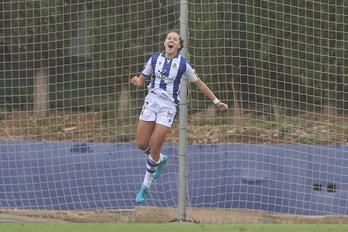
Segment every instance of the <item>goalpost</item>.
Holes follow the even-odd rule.
[[[164,222],[175,219],[209,223],[280,222],[288,220],[313,220],[309,216],[348,215],[348,128],[347,111],[348,23],[346,18],[348,5],[346,0],[295,1],[272,0],[166,1],[58,0],[14,0],[0,2],[0,211],[58,219],[89,221],[151,222]],[[187,104],[180,105],[180,112],[163,149],[170,157],[161,177],[152,184],[149,198],[143,206],[136,206],[134,199],[145,172],[146,156],[135,146],[135,133],[138,116],[146,94],[146,88],[136,89],[129,85],[129,79],[139,73],[152,52],[162,51],[165,34],[172,30],[180,31],[186,42],[185,54],[201,79],[211,88],[220,100],[229,104],[229,110],[224,113],[217,112],[211,103],[192,85],[188,85]]]

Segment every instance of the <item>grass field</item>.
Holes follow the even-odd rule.
[[[155,231],[174,232],[252,232],[330,232],[328,231],[337,232],[344,232],[348,231],[348,225],[325,225],[291,224],[287,225],[283,224],[254,224],[250,225],[242,224],[233,225],[227,224],[220,225],[194,224],[84,224],[34,224],[4,223],[0,225],[0,231],[13,232],[151,232]]]

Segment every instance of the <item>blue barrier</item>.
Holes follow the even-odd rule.
[[[188,202],[191,207],[244,208],[305,215],[336,214],[348,214],[348,146],[324,145],[292,145],[225,144],[221,145],[188,145]],[[145,155],[137,149],[135,145],[126,143],[117,144],[95,143],[14,141],[1,141],[0,146],[0,208],[60,209],[64,210],[133,208],[135,194],[141,184],[145,170]],[[165,146],[164,152],[169,154],[170,160],[161,178],[153,183],[147,205],[165,207],[177,207],[177,174],[178,164],[177,145],[170,144]]]

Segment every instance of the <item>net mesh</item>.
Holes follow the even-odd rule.
[[[203,153],[201,149],[193,149],[191,153],[188,188],[190,205],[195,206],[213,208],[219,207],[229,209],[248,208],[301,215],[346,214],[346,209],[340,209],[334,202],[343,202],[347,192],[345,181],[346,169],[342,164],[347,162],[346,146],[339,146],[347,143],[346,131],[347,127],[346,112],[346,83],[347,61],[345,57],[347,46],[346,37],[347,23],[344,17],[347,7],[347,1],[246,1],[217,1],[213,3],[194,1],[189,5],[190,59],[207,85],[216,93],[220,100],[228,103],[231,109],[226,113],[219,113],[193,86],[191,93],[190,133],[188,139],[190,144],[221,144],[209,146]],[[234,213],[229,213],[229,218],[235,217]]]
[[[200,77],[214,92],[221,101],[228,103],[230,111],[220,113],[191,83],[189,99],[187,199],[188,203],[188,218],[198,222],[246,222],[264,216],[263,212],[296,215],[330,215],[348,214],[348,196],[347,117],[347,18],[348,0],[299,1],[253,1],[249,0],[227,1],[194,1],[188,4],[188,49],[190,62]],[[82,211],[86,221],[163,221],[174,218],[178,200],[177,191],[178,119],[174,124],[163,151],[171,157],[161,178],[154,183],[144,208],[135,205],[134,199],[145,172],[146,157],[134,144],[137,120],[146,92],[146,88],[136,89],[129,85],[129,78],[138,74],[151,54],[163,50],[163,43],[166,33],[173,30],[179,31],[180,4],[178,0],[113,1],[109,0],[65,1],[23,1],[18,0],[0,2],[0,168],[0,207],[3,211],[15,209],[23,215],[37,215],[59,219],[64,218],[64,211]],[[93,210],[118,210],[116,214],[95,215]],[[78,215],[69,214],[71,220],[82,220]]]

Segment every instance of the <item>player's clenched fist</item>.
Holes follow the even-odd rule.
[[[145,80],[144,76],[141,74],[139,75],[141,76],[134,76],[134,77],[130,79],[130,83],[137,87],[139,87],[143,85]]]
[[[137,82],[138,76],[134,76],[134,77],[130,79],[130,83],[136,86],[137,86]]]
[[[219,103],[215,104],[216,108],[221,111],[226,111],[228,109],[228,105],[222,102],[217,102]]]

